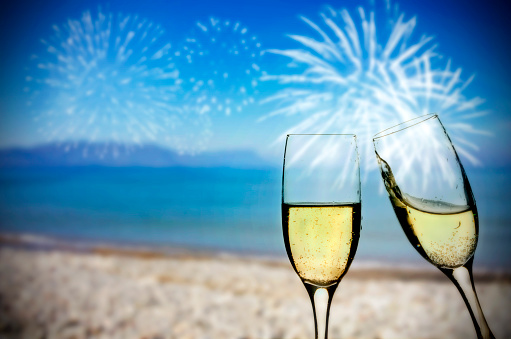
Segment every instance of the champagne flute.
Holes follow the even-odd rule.
[[[429,114],[394,126],[375,135],[373,139],[377,158],[385,186],[396,215],[408,239],[415,249],[428,261],[440,269],[456,286],[464,300],[473,321],[478,338],[494,338],[481,309],[475,290],[472,272],[473,260],[478,238],[478,216],[474,197],[464,169],[447,133],[436,114]]]
[[[291,134],[287,136],[284,157],[282,195],[282,219],[284,240],[287,253],[293,267],[305,286],[312,303],[314,318],[316,339],[326,339],[328,332],[328,316],[332,297],[342,277],[346,274],[355,254],[359,240],[361,217],[360,179],[358,155],[355,135],[327,134]]]

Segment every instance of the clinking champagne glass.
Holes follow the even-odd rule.
[[[340,281],[347,272],[355,254],[359,240],[361,216],[361,204],[359,162],[355,135],[319,135],[291,134],[287,136],[284,156],[282,198],[282,214],[283,234],[287,253],[293,267],[303,283],[311,299],[314,316],[316,339],[326,339],[328,332],[328,319],[330,304],[334,293]]]
[[[457,287],[467,306],[474,324],[478,338],[494,338],[484,316],[475,291],[472,273],[473,260],[478,238],[478,218],[475,200],[464,169],[448,135],[437,115],[431,114],[413,119],[385,130],[375,135],[373,139],[377,158],[385,186],[396,215],[408,239],[415,249],[428,261],[440,269]]]

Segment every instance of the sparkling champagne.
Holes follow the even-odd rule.
[[[379,158],[383,179],[396,215],[408,239],[417,251],[426,259],[440,268],[455,268],[464,265],[473,255],[476,248],[478,236],[478,220],[475,202],[470,202],[466,205],[455,205],[444,202],[417,198],[401,192],[388,165],[383,159]]]
[[[373,137],[376,154],[385,186],[397,217],[406,235],[413,246],[423,257],[434,265],[451,280],[461,294],[472,318],[478,339],[494,339],[477,298],[472,271],[474,255],[478,240],[478,218],[476,204],[467,176],[460,160],[444,127],[436,114],[423,115],[384,130]]]
[[[464,211],[458,213],[446,214],[424,212],[408,205],[402,207],[394,203],[394,209],[403,229],[412,245],[427,259],[435,265],[444,268],[454,268],[459,267],[466,263],[473,255],[475,251],[477,243],[477,232],[476,223],[477,217],[471,208],[468,208]]]
[[[329,286],[338,282],[347,271],[354,257],[358,244],[360,234],[361,208],[361,203],[340,205],[322,204],[305,204],[282,204],[282,211],[284,239],[288,256],[296,272],[305,283],[323,287]]]

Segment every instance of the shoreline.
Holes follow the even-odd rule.
[[[167,245],[151,246],[147,244],[130,243],[126,244],[92,240],[76,241],[69,239],[26,233],[0,233],[0,249],[6,247],[31,251],[54,251],[66,253],[91,254],[105,257],[112,256],[149,260],[156,259],[189,260],[217,260],[229,262],[248,263],[254,262],[269,267],[289,268],[290,264],[287,258],[274,255],[258,253],[243,253],[220,250]],[[370,279],[403,280],[425,280],[443,282],[449,282],[445,276],[436,268],[425,261],[418,265],[410,263],[402,263],[394,264],[385,262],[369,261],[358,261],[355,258],[347,274],[349,278],[366,280]],[[475,283],[498,282],[511,283],[511,272],[500,269],[474,268],[473,273]]]

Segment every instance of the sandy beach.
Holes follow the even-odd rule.
[[[144,251],[98,248],[88,251],[71,251],[67,249],[31,249],[3,244],[0,248],[0,338],[75,338],[95,338],[144,339],[169,338],[191,339],[212,338],[232,339],[314,338],[312,309],[304,287],[287,262],[229,255],[188,252],[165,254]],[[354,266],[343,279],[334,297],[330,317],[330,338],[476,338],[469,314],[457,290],[438,270],[425,271]],[[497,338],[511,338],[511,282],[508,276],[489,274],[479,274],[475,277],[477,291],[489,324]]]

